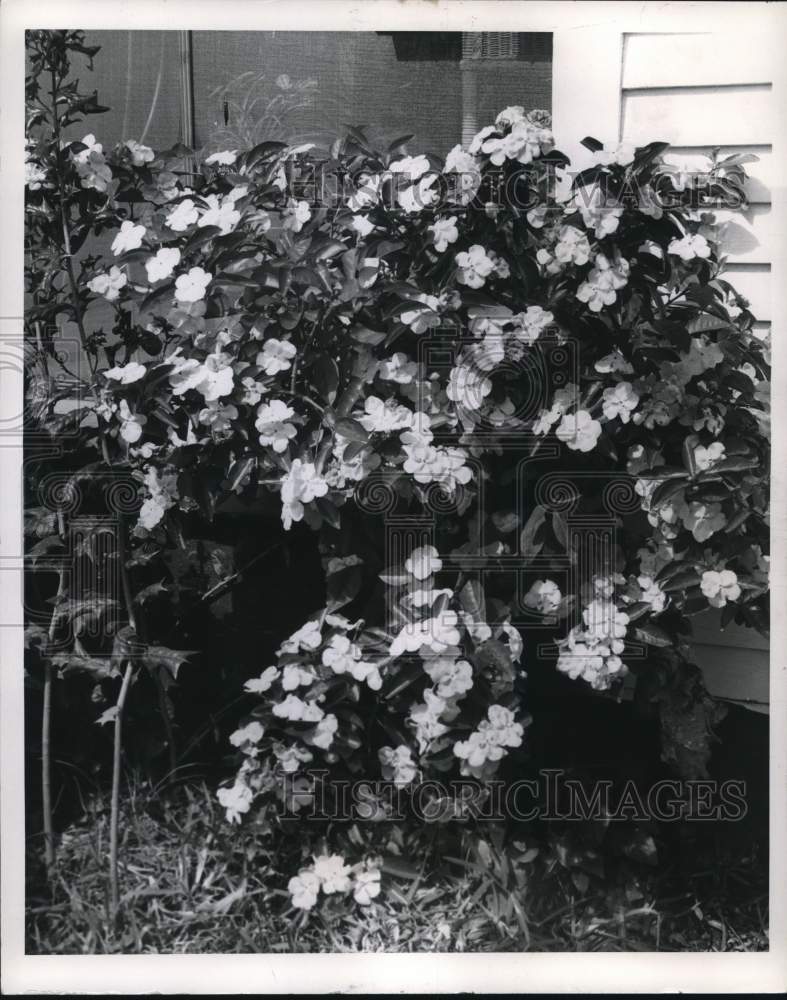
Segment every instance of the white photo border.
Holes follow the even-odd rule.
[[[4,0],[0,9],[0,63],[2,70],[0,189],[4,265],[0,270],[0,337],[22,335],[24,31],[28,27],[51,28],[213,30],[518,30],[555,32],[556,54],[585,52],[590,72],[577,65],[559,66],[555,80],[555,133],[570,138],[573,124],[593,130],[593,98],[609,85],[602,49],[587,49],[582,38],[610,38],[623,32],[733,32],[743,37],[754,29],[773,46],[778,76],[774,83],[774,104],[782,113],[772,152],[781,171],[771,197],[780,240],[772,268],[773,363],[772,602],[770,846],[770,952],[745,954],[583,953],[470,954],[355,954],[124,956],[25,956],[24,951],[24,822],[22,629],[0,628],[0,787],[2,868],[2,989],[6,994],[45,993],[345,993],[562,992],[781,992],[787,989],[787,800],[787,356],[787,130],[787,89],[782,54],[787,40],[787,6],[754,2],[535,2],[443,0],[159,0],[109,3],[98,0]],[[5,440],[0,452],[0,621],[21,620],[22,444]],[[21,373],[0,367],[0,420],[21,412]]]

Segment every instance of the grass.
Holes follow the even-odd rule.
[[[332,911],[314,911],[307,917],[290,908],[284,873],[294,872],[305,849],[302,830],[275,841],[252,824],[230,827],[208,786],[196,782],[160,790],[137,784],[126,794],[121,811],[121,915],[115,927],[108,918],[107,879],[108,801],[99,796],[87,803],[83,818],[61,834],[54,887],[44,886],[39,843],[32,843],[28,864],[27,952],[36,954],[181,953],[536,951],[752,951],[767,950],[767,867],[754,846],[749,852],[704,839],[682,863],[640,872],[633,868],[614,885],[563,867],[550,849],[499,852],[487,843],[481,862],[468,856],[451,861],[430,849],[417,830],[404,850],[423,864],[420,872],[403,876],[384,871],[382,895],[367,909],[337,901]]]

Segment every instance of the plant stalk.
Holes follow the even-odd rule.
[[[113,922],[117,919],[119,907],[118,858],[118,825],[121,755],[122,747],[122,724],[123,712],[133,670],[133,661],[129,661],[126,666],[116,707],[116,716],[114,722],[114,736],[110,826],[110,917]]]
[[[48,876],[51,880],[55,862],[55,848],[52,801],[51,774],[51,730],[53,670],[51,661],[47,655],[45,666],[42,712],[41,745],[41,769],[42,807],[45,850],[45,862]],[[48,634],[50,650],[56,636],[61,616],[60,602],[66,590],[67,566],[61,565],[59,572],[58,587],[55,604]],[[58,531],[62,539],[65,534],[65,525],[62,510],[57,510]]]

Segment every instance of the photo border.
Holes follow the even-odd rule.
[[[773,156],[782,169],[772,192],[773,216],[779,220],[779,243],[771,271],[773,368],[772,597],[770,860],[770,951],[766,953],[531,953],[211,955],[109,956],[25,956],[24,951],[24,820],[22,628],[0,628],[0,690],[2,886],[2,987],[4,993],[313,993],[590,992],[778,992],[787,988],[787,764],[787,447],[787,348],[783,318],[787,313],[787,114],[784,60],[773,59],[779,71],[773,89],[782,132],[773,139]],[[555,32],[555,60],[572,60],[572,74],[558,74],[554,90],[554,128],[570,156],[586,128],[615,131],[620,121],[597,122],[610,86],[620,89],[619,62],[611,65],[605,57],[622,33],[716,31],[744,34],[754,28],[780,55],[787,40],[787,7],[762,3],[621,2],[471,2],[464,0],[300,0],[168,0],[139,0],[129,3],[4,0],[0,12],[0,58],[2,82],[0,205],[2,209],[5,266],[0,270],[0,335],[21,336],[23,223],[24,31],[27,27],[53,28],[211,30],[401,30],[518,30]],[[22,441],[4,440],[0,452],[0,570],[0,608],[4,621],[21,620]],[[0,419],[22,411],[21,372],[0,367]]]

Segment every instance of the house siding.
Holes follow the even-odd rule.
[[[661,140],[672,143],[671,155],[688,164],[700,164],[713,146],[721,146],[724,154],[751,152],[760,158],[746,168],[751,177],[746,190],[751,203],[745,211],[719,211],[718,218],[728,224],[726,243],[728,259],[725,276],[750,303],[757,322],[755,329],[760,336],[769,333],[773,316],[771,270],[781,236],[772,215],[771,194],[779,173],[772,146],[777,127],[777,111],[773,91],[773,70],[768,55],[773,46],[758,45],[735,34],[671,33],[633,33],[622,36],[620,94],[620,137],[631,142]],[[710,693],[757,711],[769,710],[769,643],[751,628],[734,625],[721,629],[718,611],[694,617],[694,658],[702,669]]]

